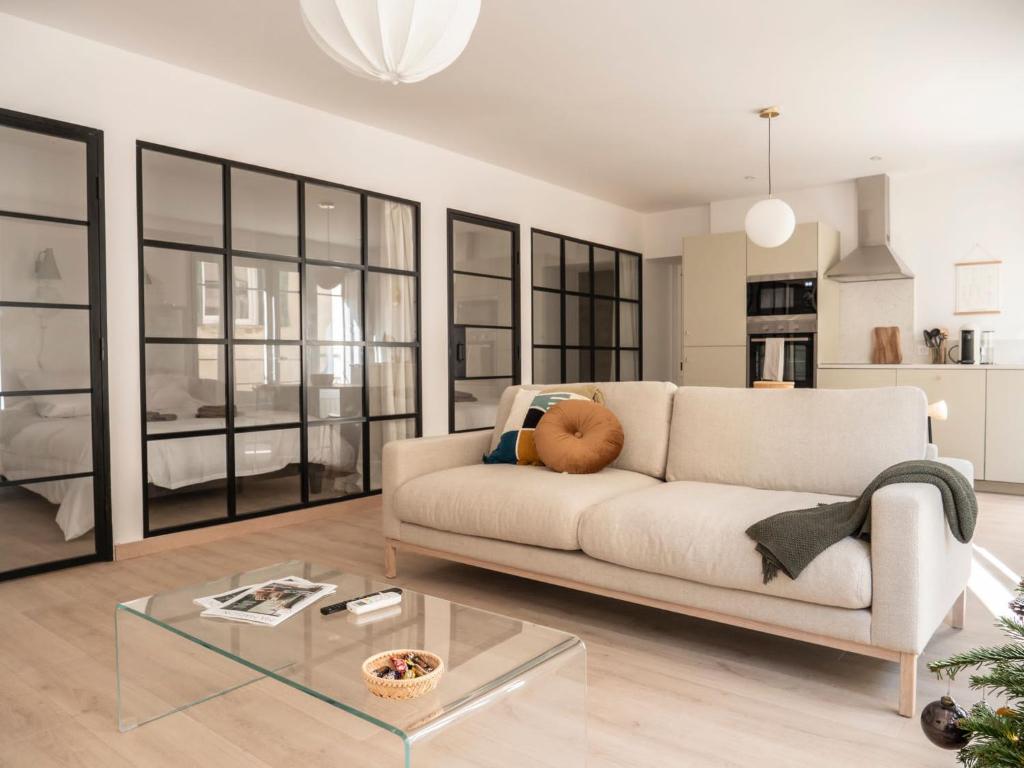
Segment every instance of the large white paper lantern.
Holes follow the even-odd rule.
[[[758,202],[749,209],[746,215],[744,228],[748,237],[756,244],[764,248],[775,248],[785,243],[793,234],[795,227],[795,216],[791,207],[781,199],[775,198],[769,198]]]
[[[479,16],[481,0],[301,0],[302,16],[308,31],[321,48],[352,74],[396,84],[418,82],[448,67],[465,49]]]

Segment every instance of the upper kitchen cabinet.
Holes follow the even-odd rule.
[[[976,479],[987,479],[985,456],[986,386],[986,370],[949,370],[907,369],[899,368],[897,372],[897,385],[902,386],[915,386],[923,389],[930,404],[945,399],[949,410],[948,421],[933,421],[933,441],[938,445],[939,455],[967,459],[973,463]]]
[[[746,344],[746,237],[743,232],[699,236],[683,239],[683,347],[712,346],[742,346]]]
[[[773,248],[764,248],[748,240],[746,245],[747,251],[747,277],[757,277],[775,275],[787,275],[813,272],[817,274],[819,263],[819,249],[818,230],[820,225],[816,222],[797,225],[793,234],[783,245]]]

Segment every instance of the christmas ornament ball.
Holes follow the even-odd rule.
[[[967,716],[967,712],[961,707],[949,696],[943,696],[940,700],[932,702],[923,708],[921,715],[921,726],[925,735],[933,744],[944,749],[957,750],[965,746],[968,742],[970,737],[968,733],[959,728],[958,723],[960,719]]]

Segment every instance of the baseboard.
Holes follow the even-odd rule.
[[[115,545],[115,560],[124,560],[189,546],[198,545],[291,525],[347,515],[380,506],[380,499],[377,495],[331,504],[327,504],[271,515],[150,537],[137,541]]]
[[[1018,483],[997,481],[981,480],[975,480],[975,486],[978,491],[1012,495],[1020,495],[1024,496],[1024,483]]]

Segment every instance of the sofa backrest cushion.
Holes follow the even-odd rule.
[[[711,482],[775,490],[787,490],[857,496],[881,470],[901,461],[924,459],[927,445],[926,397],[921,389],[907,387],[847,390],[770,390],[682,387],[675,394],[666,479]]]
[[[641,473],[660,479],[664,479],[667,455],[673,396],[678,387],[670,382],[639,381],[635,382],[612,382],[596,383],[604,396],[604,404],[620,421],[624,435],[623,450],[611,466]],[[538,390],[551,385],[520,385],[506,388],[499,402],[495,429],[492,435],[491,450],[496,447],[516,393],[521,389]]]

